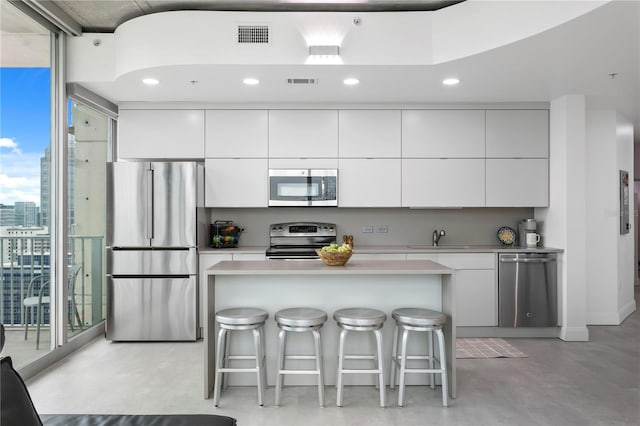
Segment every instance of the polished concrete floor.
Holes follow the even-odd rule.
[[[335,407],[335,388],[326,388],[327,407],[319,408],[317,402],[317,387],[285,387],[281,407],[273,407],[274,387],[267,389],[264,408],[257,406],[256,389],[252,387],[231,387],[221,395],[220,408],[214,408],[212,401],[203,399],[202,361],[203,343],[111,343],[98,339],[36,376],[27,383],[38,411],[42,413],[215,413],[237,417],[239,425],[416,425],[439,424],[466,425],[640,425],[640,314],[636,311],[620,326],[590,327],[590,342],[565,342],[555,339],[508,339],[509,343],[527,354],[528,358],[458,360],[458,398],[447,408],[441,407],[440,392],[414,386],[408,388],[403,409],[396,406],[397,391],[387,391],[389,408],[379,409],[377,391],[373,386],[346,387],[343,408]]]

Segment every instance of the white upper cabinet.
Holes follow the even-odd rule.
[[[549,110],[486,110],[486,157],[491,158],[549,158]]]
[[[268,154],[268,110],[207,110],[205,113],[206,121],[205,156],[211,158],[252,158],[266,158]]]
[[[401,207],[401,159],[344,159],[340,158],[339,163],[339,180],[338,203],[339,207]]]
[[[118,120],[118,157],[124,159],[204,159],[204,110],[120,110]]]
[[[339,110],[339,158],[401,158],[401,111],[397,110]]]
[[[484,110],[402,110],[402,158],[485,158],[485,142],[484,138],[485,124]]]
[[[269,139],[269,158],[337,158],[338,152],[338,110],[270,110],[268,131]]]
[[[237,158],[231,159],[216,158],[205,160],[205,207],[267,207],[268,201],[267,187],[268,179],[267,159],[247,159]]]
[[[407,207],[483,207],[485,203],[485,159],[402,159],[402,206]]]
[[[486,159],[486,207],[545,207],[549,205],[549,182],[548,159]]]

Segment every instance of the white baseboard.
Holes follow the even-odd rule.
[[[616,311],[591,312],[587,312],[587,325],[619,325],[632,313],[636,310],[636,305],[635,300],[632,300]]]
[[[569,327],[561,326],[560,339],[567,341],[589,341],[589,334],[588,330],[586,326],[582,327]]]
[[[636,311],[636,304],[635,300],[632,300],[619,309],[618,314],[619,314],[620,324],[630,315],[634,312]]]
[[[600,312],[587,312],[587,325],[620,325],[620,320],[619,313],[616,311],[604,311]]]

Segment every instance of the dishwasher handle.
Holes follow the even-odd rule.
[[[500,257],[500,262],[503,263],[547,263],[555,261],[556,259],[552,257],[537,257],[531,258],[523,257],[517,258],[519,257]]]

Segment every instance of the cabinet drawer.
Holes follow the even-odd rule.
[[[495,269],[495,254],[491,253],[487,254],[468,254],[440,253],[438,256],[438,262],[451,268],[458,269]]]

